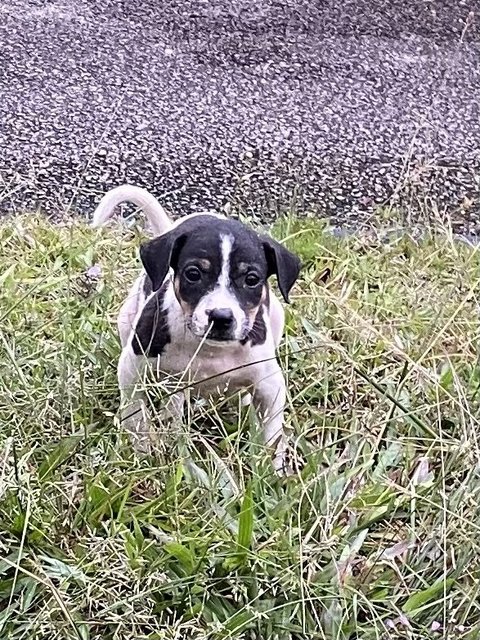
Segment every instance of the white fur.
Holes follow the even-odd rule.
[[[221,290],[225,290],[228,289],[230,282],[229,274],[230,272],[230,260],[234,239],[230,234],[226,235],[221,234],[221,249],[222,263],[221,270],[218,281],[218,285]]]
[[[167,231],[172,227],[172,223],[165,211],[153,195],[144,189],[130,185],[123,185],[109,191],[104,195],[94,213],[93,218],[92,227],[99,227],[106,223],[108,219],[112,217],[115,208],[123,202],[130,201],[140,207],[145,213],[152,229],[155,235],[161,235]]]
[[[238,392],[247,389],[252,395],[252,401],[262,423],[265,445],[275,446],[274,467],[280,473],[287,472],[285,465],[286,438],[283,427],[283,413],[286,396],[284,377],[274,354],[283,334],[284,312],[280,301],[271,292],[269,309],[263,304],[263,315],[267,330],[264,344],[252,346],[248,340],[245,345],[232,341],[223,343],[201,339],[206,332],[206,309],[229,307],[233,309],[239,332],[244,329],[244,314],[235,298],[229,291],[229,263],[233,239],[230,235],[222,238],[222,270],[215,290],[196,306],[194,322],[198,335],[186,327],[185,316],[175,294],[171,273],[167,277],[169,281],[163,304],[168,313],[168,323],[171,340],[157,359],[134,354],[132,347],[136,324],[148,299],[143,292],[144,272],[135,282],[119,313],[118,326],[122,349],[118,365],[118,378],[121,395],[122,422],[131,434],[135,447],[141,451],[148,450],[156,436],[151,431],[143,386],[144,374],[149,367],[159,375],[181,375],[184,384],[192,384],[194,393],[204,396]],[[143,190],[125,185],[106,194],[94,215],[94,226],[102,224],[112,216],[114,208],[124,199],[132,200],[143,207],[153,229],[161,234],[173,227],[155,198]],[[180,415],[184,401],[183,392],[171,397],[165,409],[167,415]]]

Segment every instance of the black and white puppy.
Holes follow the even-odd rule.
[[[216,214],[193,214],[173,223],[155,198],[142,188],[124,185],[110,191],[102,199],[93,216],[93,227],[101,226],[111,217],[116,206],[125,201],[133,202],[143,209],[157,237],[141,246],[140,255],[144,269],[134,284],[119,313],[118,322],[122,351],[118,366],[118,377],[122,403],[122,421],[130,432],[138,450],[147,450],[150,445],[150,431],[142,382],[145,371],[149,366],[160,376],[179,376],[201,396],[248,390],[263,427],[265,444],[275,448],[274,465],[279,473],[285,472],[286,438],[283,427],[283,414],[286,397],[284,377],[275,356],[284,329],[284,313],[281,303],[269,290],[268,278],[275,274],[285,302],[300,272],[300,260],[276,241],[259,235],[239,222]],[[165,414],[177,418],[183,411],[184,393],[171,395]]]

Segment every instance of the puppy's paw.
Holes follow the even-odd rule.
[[[273,464],[276,474],[280,477],[290,477],[295,475],[295,471],[284,454],[274,456]]]
[[[153,425],[150,421],[135,424],[133,429],[128,429],[132,446],[137,455],[142,456],[153,456],[158,449],[159,445],[159,437],[157,432]]]
[[[273,466],[276,473],[279,477],[289,477],[295,474],[295,472],[290,462],[289,449],[287,442],[282,438],[278,445],[277,445],[273,459]]]
[[[154,446],[149,434],[141,433],[137,431],[135,432],[130,432],[130,437],[133,448],[136,454],[143,457],[150,456],[153,454]]]
[[[298,474],[303,466],[302,460],[298,456],[296,451],[293,446],[284,439],[283,438],[277,446],[273,459],[273,464],[275,471],[279,477],[290,477]]]

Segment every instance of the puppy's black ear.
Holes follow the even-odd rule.
[[[180,234],[176,228],[140,246],[140,257],[147,274],[151,280],[153,291],[159,290],[171,266],[175,269],[178,256],[178,254],[186,239],[185,234]]]
[[[263,238],[263,245],[267,262],[268,276],[272,275],[276,275],[280,291],[285,301],[289,303],[288,295],[300,272],[301,263],[299,258],[277,242],[269,238]]]

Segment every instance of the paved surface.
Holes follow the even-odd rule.
[[[342,219],[366,219],[375,205],[400,202],[420,214],[430,199],[457,216],[479,220],[480,201],[480,5],[476,0],[240,0],[9,0],[0,4],[0,164],[2,213],[37,204],[51,214],[70,204],[88,214],[104,191],[127,180],[150,188],[175,214],[229,204],[265,215],[293,207]],[[479,15],[467,17],[477,7]]]

